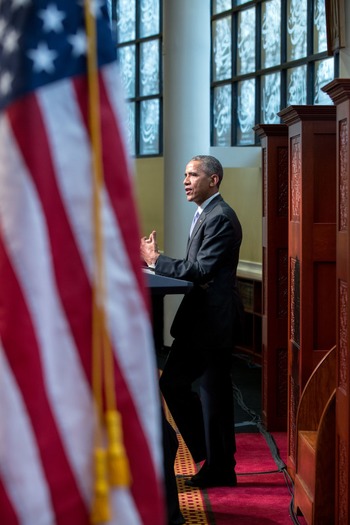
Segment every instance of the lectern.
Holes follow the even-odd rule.
[[[148,287],[151,294],[153,317],[153,326],[155,349],[161,352],[163,348],[164,309],[164,298],[166,295],[181,294],[187,293],[193,285],[193,283],[188,281],[177,279],[155,274],[151,269],[143,269],[144,272],[147,278]]]
[[[152,295],[158,295],[163,296],[170,294],[183,294],[189,291],[189,290],[193,285],[193,283],[188,281],[177,279],[155,274],[152,270],[148,269],[144,269],[144,273],[147,275],[148,285]]]

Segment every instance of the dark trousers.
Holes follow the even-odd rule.
[[[213,471],[222,474],[231,473],[235,465],[234,454],[236,449],[235,444],[233,404],[233,395],[231,375],[231,352],[227,349],[217,349],[210,351],[189,347],[187,343],[174,340],[162,374],[160,380],[160,389],[177,426],[195,462],[206,459],[208,467]],[[195,382],[197,389],[193,388]]]

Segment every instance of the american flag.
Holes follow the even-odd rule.
[[[89,523],[94,484],[93,461],[95,413],[92,386],[92,295],[95,254],[93,223],[92,149],[89,130],[87,72],[88,40],[85,27],[83,0],[0,0],[0,525],[84,525]],[[130,487],[110,489],[111,523],[118,525],[163,525],[162,461],[159,395],[148,296],[140,266],[138,221],[134,202],[130,163],[124,144],[122,106],[123,94],[118,81],[117,66],[107,9],[104,1],[91,0],[90,10],[96,23],[102,154],[104,185],[101,198],[107,322],[114,359],[114,378],[117,403],[122,418],[123,436],[132,479]]]

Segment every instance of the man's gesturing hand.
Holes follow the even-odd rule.
[[[157,260],[159,255],[158,247],[156,237],[156,232],[157,231],[153,230],[147,239],[147,237],[141,238],[140,248],[141,258],[145,261],[148,266],[155,266]]]

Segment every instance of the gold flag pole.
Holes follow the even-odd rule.
[[[106,315],[105,286],[102,226],[102,209],[101,198],[104,185],[102,153],[99,86],[97,54],[96,24],[91,9],[91,0],[85,0],[84,6],[86,29],[88,43],[87,58],[89,118],[92,148],[93,198],[93,214],[95,249],[95,271],[93,287],[92,357],[92,386],[97,409],[97,420],[95,437],[94,464],[95,471],[94,498],[91,514],[91,523],[98,523],[110,521],[109,492],[109,483],[113,486],[130,486],[130,471],[123,440],[121,416],[117,409],[114,373],[113,353],[109,336]],[[108,447],[106,451],[104,444],[104,422],[107,429]],[[103,386],[105,390],[106,404],[106,413],[103,406]]]

